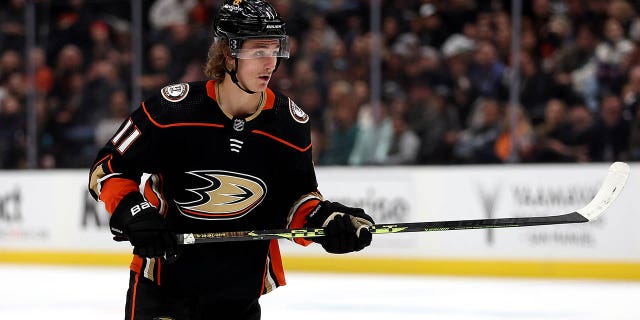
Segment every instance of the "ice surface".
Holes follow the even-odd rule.
[[[621,282],[523,279],[406,276],[304,273],[287,272],[287,285],[261,298],[264,320],[303,319],[307,320],[346,319],[382,319],[492,320],[502,319],[517,320],[640,320],[640,282]],[[128,269],[124,268],[73,267],[0,265],[0,319],[38,320],[42,319],[91,320],[123,319],[124,299],[128,278]]]

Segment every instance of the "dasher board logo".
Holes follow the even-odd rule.
[[[197,177],[197,179],[189,181],[195,186],[192,188],[185,188],[186,195],[191,201],[175,201],[181,213],[189,218],[205,220],[228,220],[240,218],[247,214],[262,202],[266,195],[267,191],[266,184],[260,179],[256,177],[244,174],[234,172],[218,170],[200,170],[187,172],[185,173],[192,177]]]
[[[189,91],[189,84],[185,83],[180,83],[182,84],[168,85],[161,89],[161,93],[163,97],[167,100],[171,102],[178,102],[184,99],[187,95]]]
[[[290,99],[289,98],[290,112],[294,120],[300,123],[304,123],[308,122],[309,118],[309,116],[298,106]]]

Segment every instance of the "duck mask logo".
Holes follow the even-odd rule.
[[[200,171],[191,171],[186,173],[208,182],[205,186],[195,188],[185,189],[189,193],[189,197],[196,200],[183,202],[175,201],[181,213],[186,216],[194,219],[211,220],[225,220],[236,219],[244,216],[261,203],[265,197],[267,192],[266,184],[261,179],[252,176],[228,171],[210,170],[204,170]]]

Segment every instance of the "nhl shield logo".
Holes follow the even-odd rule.
[[[161,93],[163,97],[167,100],[171,102],[178,102],[184,99],[187,95],[189,91],[189,85],[186,83],[179,84],[171,85],[165,87],[161,89]]]
[[[233,128],[234,130],[239,132],[244,130],[245,122],[245,120],[241,119],[234,119],[233,122]]]
[[[290,99],[289,98],[290,106],[290,112],[294,120],[300,123],[304,123],[308,122],[309,118],[309,116],[298,106]]]

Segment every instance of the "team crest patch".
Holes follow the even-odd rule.
[[[161,89],[161,93],[163,97],[167,100],[171,102],[178,102],[184,99],[187,95],[189,91],[189,84],[185,83],[170,85],[165,87]]]
[[[309,116],[298,106],[292,101],[294,100],[289,99],[290,105],[290,112],[294,120],[300,123],[304,123],[308,122],[309,118]]]

